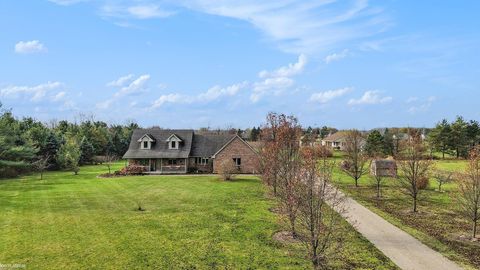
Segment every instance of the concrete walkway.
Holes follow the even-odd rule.
[[[346,196],[345,201],[346,212],[342,214],[356,229],[359,232],[379,249],[383,253],[393,261],[396,265],[405,270],[460,270],[462,268],[439,253],[433,250],[402,230],[398,228],[350,198]]]

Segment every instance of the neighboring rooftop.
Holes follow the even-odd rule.
[[[329,135],[322,140],[326,141],[337,141],[341,140],[345,138],[347,132],[345,131],[339,131],[335,133]]]

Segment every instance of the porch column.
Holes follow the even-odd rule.
[[[164,159],[160,158],[160,172],[163,173],[163,160]]]

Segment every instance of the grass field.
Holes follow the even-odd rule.
[[[258,179],[252,176],[242,176],[233,182],[223,182],[212,176],[143,176],[103,179],[95,178],[99,174],[105,172],[106,168],[101,166],[82,167],[79,175],[75,176],[68,172],[48,172],[42,181],[35,175],[0,181],[0,264],[23,264],[29,269],[244,269],[309,269],[311,263],[305,259],[303,247],[298,244],[283,245],[272,240],[272,234],[282,229],[282,224],[278,217],[268,210],[275,204],[265,196],[264,188]],[[334,269],[395,269],[394,265],[369,243],[350,228],[342,259],[331,263]],[[147,211],[136,211],[139,201]]]
[[[455,195],[457,191],[456,183],[445,184],[442,188],[445,192],[439,192],[435,181],[431,179],[429,188],[420,194],[419,209],[420,213],[415,214],[411,212],[412,199],[401,190],[398,183],[395,179],[387,179],[384,183],[382,200],[377,203],[374,184],[369,175],[361,178],[359,188],[355,188],[353,180],[337,168],[335,174],[334,180],[341,189],[366,206],[392,223],[406,231],[434,249],[439,251],[449,258],[462,264],[467,268],[480,269],[480,244],[462,240],[462,236],[471,236],[471,224],[457,213],[457,206],[455,200]],[[466,161],[450,161],[435,161],[435,168],[444,170],[457,171],[465,170]]]

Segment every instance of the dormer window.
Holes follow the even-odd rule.
[[[142,136],[138,141],[140,144],[140,149],[150,149],[152,148],[152,144],[156,141],[155,140],[152,135],[146,134]]]
[[[180,143],[183,141],[177,135],[173,134],[166,140],[168,144],[168,148],[171,149],[179,149]]]

